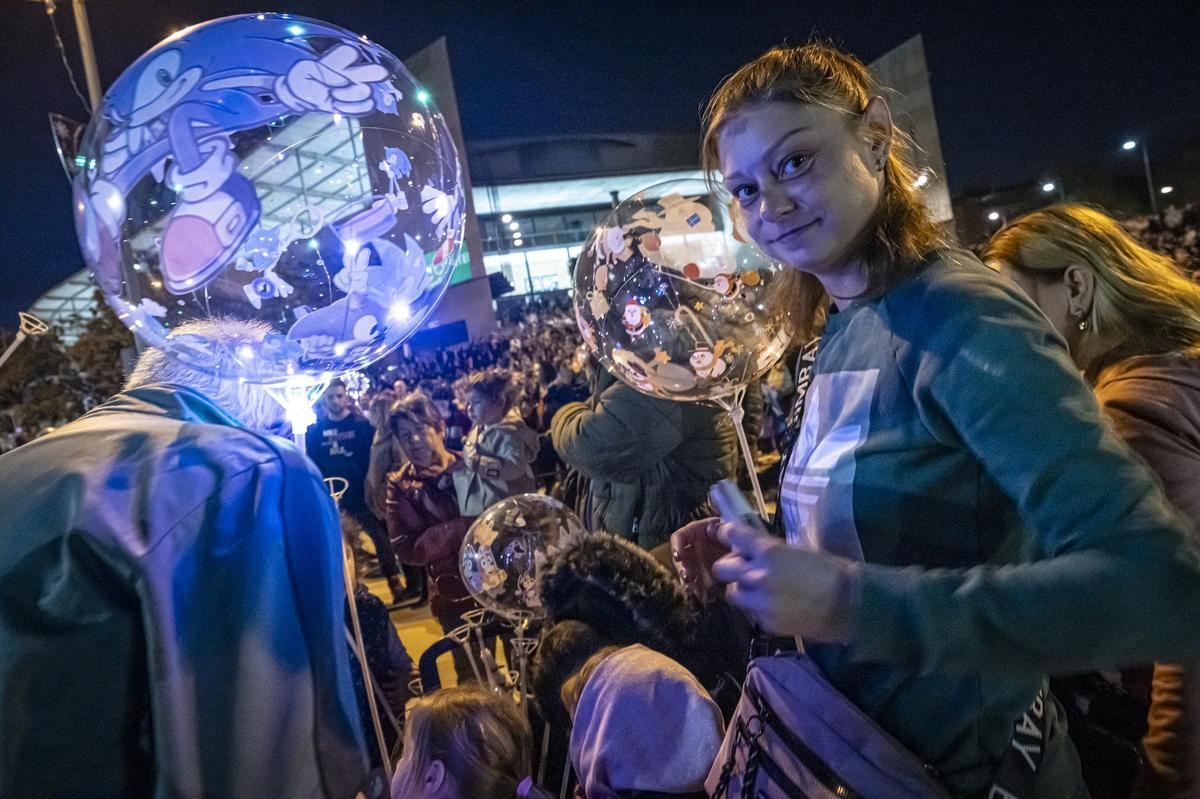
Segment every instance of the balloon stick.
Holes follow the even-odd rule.
[[[353,553],[343,535],[342,540],[344,586],[353,633],[354,645],[353,649],[359,664],[364,683],[369,710],[372,720],[378,748],[388,784],[391,785],[392,769],[389,753],[384,736],[374,689],[374,680],[369,668],[355,598],[356,580]],[[324,480],[337,506],[349,485],[348,480],[335,477]]]
[[[769,521],[765,501],[758,478],[753,456],[748,439],[742,424],[744,414],[742,403],[746,390],[746,386],[740,386],[733,393],[732,397],[725,397],[714,400],[719,406],[728,413],[733,424],[734,428],[751,483],[754,496],[760,515],[765,522]]]

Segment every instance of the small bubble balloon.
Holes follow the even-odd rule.
[[[700,179],[670,181],[652,186],[624,200],[589,237],[578,259],[575,274],[575,310],[582,337],[606,368],[638,390],[656,397],[685,401],[725,399],[766,373],[783,352],[792,337],[788,316],[770,303],[771,286],[784,267],[769,259],[751,242],[725,202]]]
[[[540,595],[540,579],[548,565],[564,548],[584,535],[583,527],[574,513],[552,497],[532,493],[513,496],[489,507],[470,527],[460,551],[460,571],[468,590],[481,605],[508,619],[544,617],[545,612]]]
[[[283,382],[293,375],[321,375],[362,368],[396,347],[423,322],[443,295],[458,261],[465,204],[459,161],[449,130],[428,93],[393,55],[368,39],[327,23],[286,14],[267,13],[221,18],[179,31],[144,54],[114,82],[82,138],[73,190],[77,234],[90,271],[119,317],[143,340],[211,373],[268,383]],[[210,342],[166,338],[170,330],[186,321],[217,316],[265,322],[271,331],[263,338],[223,349]]]

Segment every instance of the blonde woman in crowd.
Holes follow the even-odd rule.
[[[988,264],[1013,280],[1040,308],[1067,345],[1072,360],[1093,387],[1102,408],[1120,436],[1151,466],[1161,481],[1169,500],[1191,520],[1194,534],[1200,531],[1200,286],[1183,276],[1172,261],[1139,245],[1117,222],[1099,211],[1082,205],[1057,205],[1022,217],[992,237],[983,254]],[[1143,742],[1147,766],[1137,792],[1142,796],[1194,797],[1200,794],[1200,685],[1196,666],[1164,663],[1154,665],[1152,691],[1146,691],[1144,674],[1126,673],[1128,688],[1149,702],[1148,733]],[[1185,610],[1162,608],[1163,613]]]

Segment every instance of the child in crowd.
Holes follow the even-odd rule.
[[[640,644],[621,648],[608,646],[595,654],[562,686],[562,699],[573,721],[569,753],[583,799],[599,799],[653,796],[705,797],[703,783],[719,751],[724,733],[721,712],[693,675],[675,661]]]
[[[538,435],[522,420],[516,404],[516,388],[509,373],[501,368],[471,373],[463,385],[467,408],[472,427],[464,442],[462,467],[455,471],[454,480],[461,513],[465,516],[477,516],[490,506],[510,496],[535,491],[535,483],[532,466],[539,449]]]
[[[397,765],[392,784],[391,799],[507,799],[545,799],[545,794],[534,786],[531,774],[532,739],[528,722],[511,699],[472,685],[441,690],[413,702],[410,707],[406,727],[403,755]]]

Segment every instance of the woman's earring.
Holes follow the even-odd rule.
[[[1080,332],[1085,332],[1089,329],[1090,325],[1088,319],[1084,318],[1078,322],[1078,328]]]

